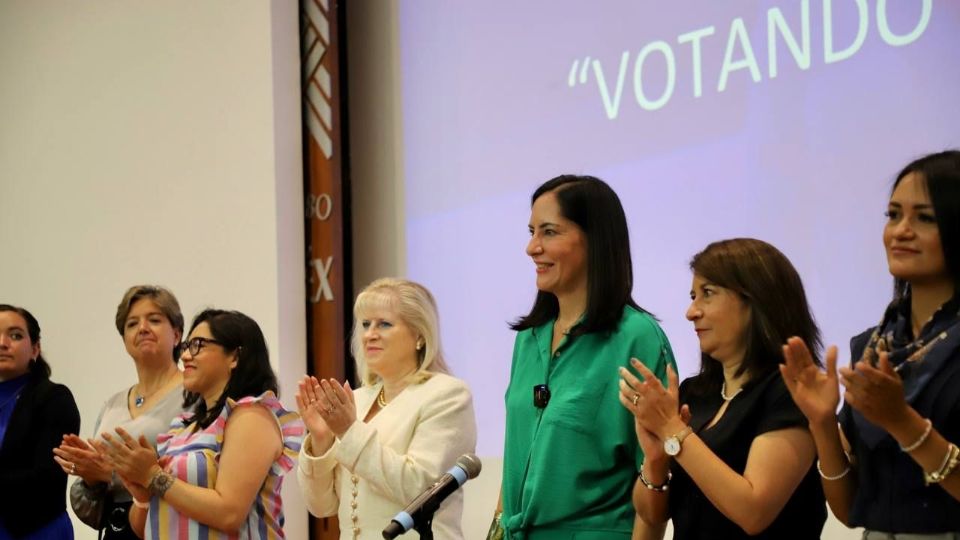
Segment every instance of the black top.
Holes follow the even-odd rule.
[[[53,458],[52,449],[59,446],[65,433],[79,433],[80,417],[74,398],[67,387],[33,375],[20,395],[11,417],[0,451],[0,521],[14,537],[20,537],[46,524],[64,512],[66,508],[66,475]]]
[[[689,405],[692,415],[690,425],[707,446],[725,463],[739,474],[743,474],[753,440],[764,433],[794,427],[807,427],[807,421],[790,396],[777,370],[762,378],[748,383],[731,401],[725,413],[714,426],[704,430],[724,402],[718,392],[707,395],[693,395],[690,391],[690,384],[696,377],[684,381],[679,388],[680,403]],[[780,513],[768,528],[758,535],[751,538],[736,524],[720,513],[680,466],[675,462],[671,467],[672,479],[669,491],[669,508],[676,540],[757,538],[770,539],[818,539],[826,518],[826,506],[819,478],[813,465]]]
[[[840,414],[841,425],[857,461],[857,489],[850,515],[851,525],[884,532],[925,534],[960,531],[960,503],[937,485],[924,486],[922,468],[906,453],[902,452],[893,438],[845,405]],[[921,335],[946,333],[946,339],[932,348],[923,361],[900,370],[909,404],[922,416],[931,420],[933,426],[945,439],[960,445],[960,331],[958,327],[957,304],[955,300],[943,307],[925,327]],[[894,351],[900,350],[904,342],[909,340],[909,310],[904,313],[892,313],[897,320],[889,321],[881,333]],[[852,359],[859,360],[875,329],[871,329],[851,340]],[[897,367],[902,360],[901,355],[891,353],[891,362]],[[904,310],[894,305],[891,310]]]

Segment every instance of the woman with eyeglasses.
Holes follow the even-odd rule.
[[[133,496],[135,504],[130,514],[130,523],[138,535],[152,540],[218,538],[283,538],[283,506],[280,492],[284,476],[293,467],[305,430],[297,414],[284,409],[277,397],[277,384],[262,331],[255,321],[240,312],[208,309],[200,313],[192,323],[188,340],[180,347],[187,411],[172,422],[169,431],[159,436],[156,452],[144,437],[136,438],[120,427],[97,443]]]
[[[851,527],[865,527],[863,539],[960,539],[960,395],[960,150],[930,154],[908,164],[897,176],[887,206],[887,220],[882,234],[889,272],[894,276],[894,295],[878,325],[851,339],[852,365],[836,369],[837,347],[830,347],[824,372],[813,363],[805,341],[794,337],[784,348],[783,378],[797,404],[807,417],[816,445],[821,482],[828,502],[837,519]],[[841,383],[845,403],[838,417]]]
[[[137,438],[144,436],[151,444],[155,444],[157,436],[167,430],[172,419],[183,412],[183,390],[181,373],[178,368],[176,349],[183,333],[184,320],[177,298],[166,288],[150,285],[138,285],[128,288],[116,309],[115,324],[137,372],[137,382],[131,387],[122,389],[107,400],[102,407],[92,433],[112,432],[119,427]],[[84,523],[101,532],[102,537],[108,540],[132,540],[137,538],[129,526],[130,495],[109,464],[91,443],[72,433],[63,438],[54,458],[66,473],[77,476],[70,490],[70,499],[74,512]]]
[[[76,432],[80,426],[79,412],[69,388],[50,380],[51,369],[41,353],[40,327],[36,318],[27,309],[0,303],[0,539],[38,540],[55,539],[73,539],[74,531],[65,507],[64,493],[67,476],[49,456],[65,433]]]

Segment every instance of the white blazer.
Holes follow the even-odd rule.
[[[382,540],[382,532],[392,518],[454,464],[460,455],[474,452],[476,445],[476,422],[470,390],[464,382],[449,375],[435,374],[426,382],[408,386],[367,423],[362,422],[381,389],[381,384],[358,388],[354,393],[358,419],[324,455],[315,456],[308,436],[301,449],[297,477],[309,511],[320,518],[338,514],[342,539],[358,539]],[[460,490],[446,499],[435,516],[432,529],[437,540],[462,540],[461,523],[464,496]],[[351,505],[355,502],[358,534],[354,536]],[[357,480],[355,497],[353,478]]]

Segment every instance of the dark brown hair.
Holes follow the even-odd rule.
[[[748,307],[749,315],[744,359],[736,375],[748,374],[751,380],[757,380],[776,369],[783,360],[781,347],[789,337],[797,336],[803,339],[813,354],[815,362],[820,366],[820,352],[822,348],[820,333],[809,307],[801,279],[792,264],[777,248],[763,241],[749,238],[737,238],[713,242],[691,259],[690,268],[695,274],[716,285],[735,292]],[[693,389],[699,392],[717,392],[724,380],[721,363],[702,353],[700,374]]]
[[[643,311],[632,298],[633,280],[632,263],[627,223],[620,199],[609,185],[594,176],[561,175],[542,184],[533,194],[530,205],[546,193],[555,193],[563,217],[573,222],[583,231],[587,246],[587,303],[582,322],[570,333],[574,336],[592,332],[612,332],[616,330],[627,305]],[[542,325],[556,318],[559,312],[558,299],[552,294],[539,290],[530,313],[511,323],[511,329],[520,331]]]
[[[0,304],[0,312],[15,312],[25,320],[27,327],[27,333],[30,339],[32,345],[40,343],[40,326],[38,321],[29,311],[24,308],[7,304]],[[45,379],[49,379],[51,374],[51,368],[40,353],[36,358],[29,363],[29,372],[35,377]]]
[[[922,180],[933,207],[946,266],[956,289],[955,294],[960,293],[960,150],[948,150],[924,156],[910,163],[899,172],[891,190],[891,195],[902,180],[910,174],[917,174]],[[894,278],[894,301],[899,301],[909,292],[909,284],[904,280]]]
[[[252,318],[240,312],[208,308],[195,317],[190,328],[191,333],[200,323],[206,323],[213,337],[226,353],[236,353],[237,362],[221,395],[213,406],[209,408],[201,395],[185,391],[184,409],[192,409],[193,414],[184,418],[185,426],[197,421],[198,429],[205,429],[219,416],[228,398],[236,401],[249,396],[257,397],[269,390],[279,396],[277,378],[270,364],[268,348],[261,328]]]

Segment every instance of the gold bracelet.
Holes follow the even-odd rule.
[[[943,461],[938,469],[929,473],[924,474],[925,485],[929,485],[941,482],[950,475],[960,462],[960,449],[955,444],[950,443]]]

